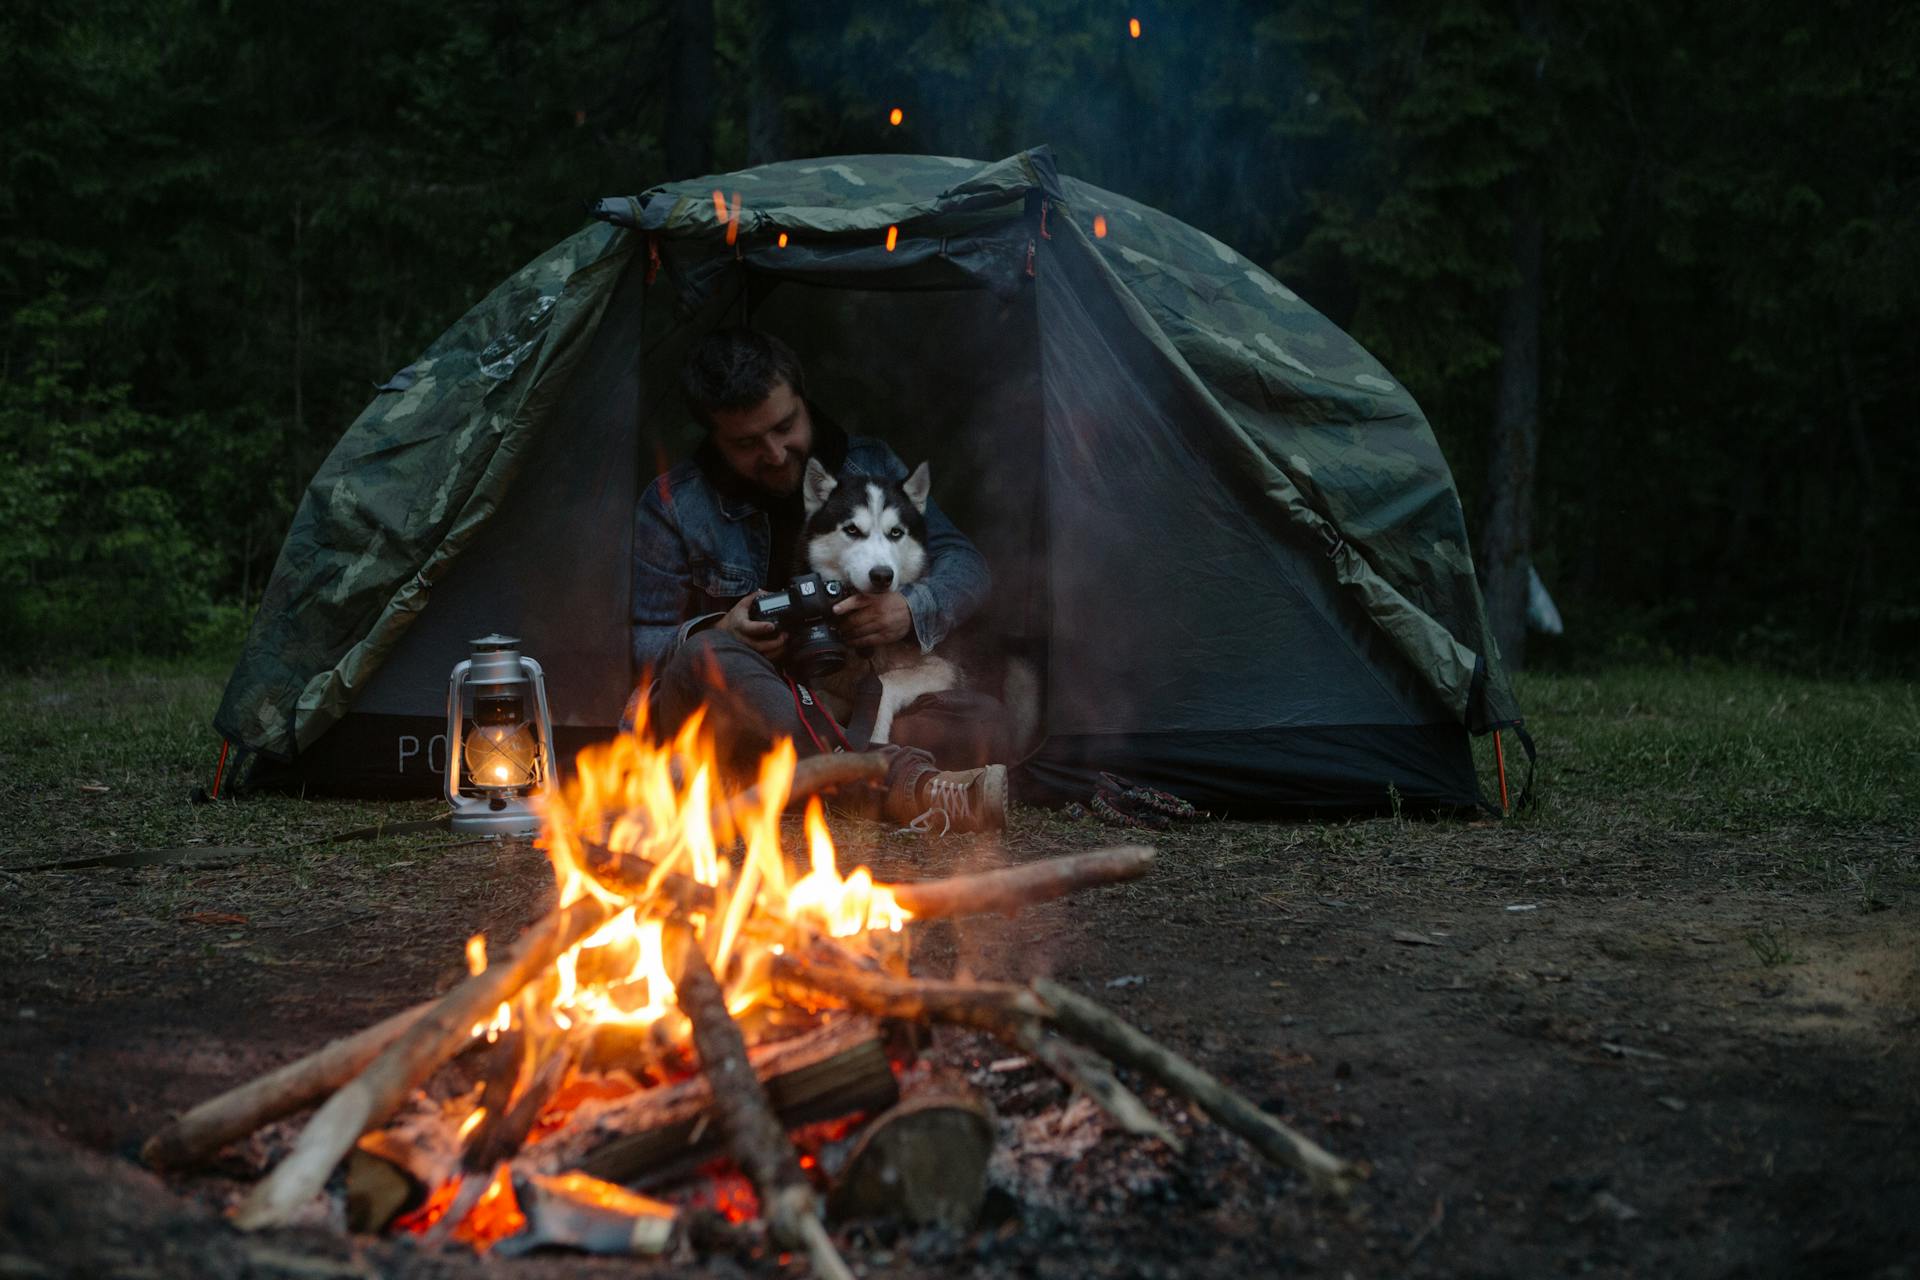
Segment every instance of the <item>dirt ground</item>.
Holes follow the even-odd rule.
[[[1116,1132],[1022,1157],[1021,1197],[974,1234],[843,1232],[847,1252],[864,1275],[1047,1276],[1920,1276],[1920,964],[1915,907],[1796,882],[1742,836],[1596,841],[1565,848],[1523,825],[1382,819],[1346,824],[1204,824],[1157,839],[1161,862],[1152,878],[1002,918],[921,927],[915,968],[996,978],[1050,974],[1110,1004],[1371,1174],[1349,1205],[1326,1203],[1164,1094],[1144,1094],[1189,1142],[1183,1158]],[[506,939],[549,905],[550,875],[529,845],[421,842],[371,855],[350,845],[189,866],[0,875],[7,898],[0,944],[0,1276],[559,1276],[776,1274],[778,1261],[744,1255],[650,1264],[549,1255],[508,1262],[307,1230],[241,1238],[219,1214],[298,1131],[278,1125],[201,1175],[157,1178],[135,1163],[138,1144],[175,1111],[454,982],[470,932]],[[1023,811],[1006,838],[930,841],[840,821],[842,853],[894,878],[936,874],[1115,842],[1115,833]],[[1049,1078],[981,1072],[1006,1127],[1049,1123],[1070,1100]],[[954,1035],[938,1051],[973,1064],[996,1051]]]

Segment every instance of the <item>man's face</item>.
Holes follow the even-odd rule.
[[[789,495],[798,492],[812,448],[812,428],[805,401],[783,380],[758,404],[745,409],[715,411],[712,415],[711,437],[728,467],[743,479],[774,494]]]

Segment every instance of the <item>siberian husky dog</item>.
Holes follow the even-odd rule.
[[[825,577],[839,579],[852,591],[868,595],[900,590],[922,577],[928,568],[925,511],[930,491],[930,468],[924,461],[903,483],[850,475],[835,479],[817,459],[809,461],[802,487],[806,519],[802,536],[807,567]],[[959,667],[936,655],[924,654],[911,633],[906,639],[879,647],[870,654],[871,669],[880,679],[883,691],[870,742],[887,743],[896,713],[926,694],[956,688],[963,683]],[[855,661],[845,671],[857,679],[868,667]]]

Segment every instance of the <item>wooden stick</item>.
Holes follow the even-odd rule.
[[[1198,1105],[1218,1122],[1243,1136],[1271,1161],[1297,1169],[1309,1178],[1316,1189],[1342,1196],[1349,1194],[1360,1171],[1261,1109],[1205,1071],[1154,1040],[1098,1004],[1057,983],[1040,978],[1032,983],[1033,990],[1053,1011],[1054,1020],[1061,1032],[1095,1049],[1113,1061],[1143,1072],[1170,1090]]]
[[[1063,857],[1046,859],[993,871],[924,882],[889,885],[897,902],[916,918],[924,919],[993,912],[1016,913],[1019,909],[1092,887],[1137,879],[1151,870],[1156,852],[1149,847],[1123,846]]]
[[[676,986],[678,1002],[692,1024],[694,1042],[733,1153],[754,1186],[776,1243],[786,1248],[806,1248],[816,1273],[836,1279],[852,1280],[852,1275],[820,1223],[815,1198],[802,1172],[789,1137],[779,1123],[752,1068],[742,1034],[726,1008],[725,1000],[699,945],[688,930],[675,929],[683,957]]]
[[[591,896],[554,912],[532,926],[505,960],[458,984],[436,1003],[433,1009],[384,1050],[366,1070],[339,1091],[314,1115],[289,1155],[257,1186],[235,1212],[234,1223],[244,1231],[283,1224],[323,1187],[329,1174],[361,1135],[386,1119],[408,1094],[468,1041],[474,1023],[486,1021],[500,1003],[508,999],[606,920],[609,909]]]
[[[180,1116],[152,1136],[142,1148],[142,1158],[156,1170],[184,1169],[206,1160],[226,1145],[273,1121],[306,1107],[348,1082],[435,1006],[431,999],[397,1014],[200,1104]]]
[[[934,880],[885,884],[897,901],[919,920],[998,912],[1014,915],[1019,909],[1086,889],[1140,878],[1152,869],[1156,851],[1144,846],[1124,846],[1041,860],[997,870]],[[637,855],[618,853],[586,840],[587,869],[603,883],[617,890],[640,891],[654,870],[654,863]],[[717,897],[711,888],[677,872],[664,877],[657,891],[683,913],[712,910]]]
[[[1127,1132],[1158,1138],[1178,1152],[1182,1142],[1127,1089],[1095,1054],[1044,1030],[1054,1013],[1030,988],[1006,983],[949,982],[897,977],[859,968],[848,959],[829,965],[808,962],[824,956],[846,956],[836,948],[817,943],[809,957],[780,956],[773,963],[775,993],[801,1004],[816,1003],[822,994],[881,1017],[956,1023],[986,1031],[1036,1059],[1070,1085],[1086,1093]]]
[[[903,978],[856,968],[849,964],[811,962],[812,957],[839,952],[817,943],[810,957],[788,953],[773,957],[771,970],[775,993],[812,1008],[820,1005],[819,994],[876,1016],[920,1022],[941,1021],[965,1025],[996,1034],[1015,1034],[1022,1023],[1047,1017],[1051,1011],[1029,988],[1014,984],[991,982],[955,982]]]
[[[1178,1153],[1184,1153],[1183,1142],[1130,1090],[1117,1079],[1103,1058],[1085,1047],[1044,1030],[1038,1020],[1029,1020],[1021,1026],[1013,1042],[1064,1080],[1094,1100],[1110,1118],[1131,1134],[1156,1138]]]

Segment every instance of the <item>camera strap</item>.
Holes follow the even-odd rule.
[[[796,717],[819,753],[850,752],[854,749],[846,734],[830,711],[814,695],[810,688],[794,680],[791,675],[784,675],[793,698]],[[823,732],[839,743],[831,747],[822,736]]]

